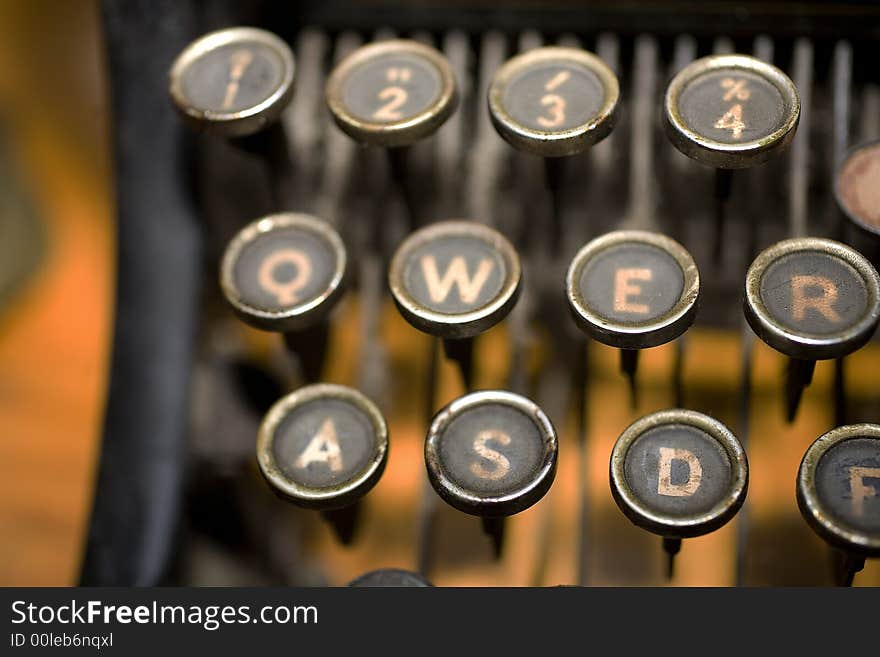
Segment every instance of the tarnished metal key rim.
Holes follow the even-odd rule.
[[[776,243],[760,253],[750,266],[746,276],[743,307],[746,318],[754,332],[771,347],[793,358],[819,360],[841,357],[858,349],[869,340],[880,320],[880,276],[868,260],[848,245],[822,238],[793,238]],[[821,296],[806,292],[811,286],[821,290]],[[764,282],[767,276],[777,276],[781,282]],[[840,299],[841,293],[853,298]],[[831,318],[820,324],[824,316]],[[790,288],[788,296],[781,294]],[[768,304],[772,292],[774,301]]]
[[[489,517],[503,517],[518,513],[532,506],[546,494],[554,480],[557,466],[558,442],[554,426],[545,413],[532,401],[522,396],[502,390],[485,390],[471,393],[457,399],[438,412],[431,423],[425,443],[425,459],[429,480],[439,495],[451,506],[468,514]]]
[[[786,147],[794,137],[800,116],[800,101],[795,85],[782,70],[747,54],[711,55],[695,61],[683,69],[672,79],[665,94],[663,115],[666,133],[673,145],[686,155],[709,166],[724,169],[747,168],[766,161]],[[694,90],[717,78],[717,92],[708,96],[702,89],[698,95]],[[696,108],[684,107],[683,102],[692,94]],[[750,112],[749,104],[762,103],[762,112]],[[751,119],[755,117],[768,123],[755,127]],[[722,139],[721,134],[730,135]]]
[[[858,144],[849,151],[838,168],[835,178],[834,193],[838,206],[850,222],[875,236],[880,237],[880,140]]]
[[[333,69],[325,88],[325,100],[334,120],[340,129],[358,142],[385,147],[408,146],[434,133],[454,112],[458,103],[458,91],[453,71],[447,59],[436,49],[412,40],[399,39],[372,43],[360,48],[345,58]]]
[[[565,294],[573,317],[578,326],[595,339],[607,345],[625,349],[642,349],[665,344],[681,335],[693,322],[696,313],[700,284],[699,272],[693,258],[683,246],[665,235],[648,231],[627,230],[608,233],[591,241],[576,254],[567,271],[565,281]],[[587,300],[590,285],[589,268],[594,266],[603,258],[614,256],[615,252],[645,248],[645,255],[656,256],[672,272],[664,282],[678,288],[662,302],[666,306],[661,312],[654,312],[646,305],[644,313],[634,314],[626,319],[612,317],[613,311],[604,312]],[[617,291],[613,282],[601,294],[602,298],[612,299]],[[681,279],[672,280],[672,274]]]
[[[619,508],[636,525],[666,538],[688,538],[702,535],[718,529],[732,519],[745,501],[748,484],[748,464],[745,452],[733,433],[721,422],[705,414],[686,409],[670,409],[653,413],[637,420],[625,429],[614,445],[610,462],[610,482],[612,495]],[[714,485],[714,489],[704,492],[707,498],[700,500],[693,511],[683,507],[675,511],[661,509],[660,499],[698,502],[697,494],[701,486],[690,490],[671,481],[672,460],[690,458],[674,450],[682,435],[707,445],[706,454],[713,454],[712,446],[716,447],[715,465],[728,473],[725,479],[720,472],[707,473],[704,469],[701,475],[702,481]],[[670,455],[665,459],[671,473],[664,475],[662,466],[650,481],[640,482],[631,481],[627,471],[629,462],[638,443],[644,439],[669,443]],[[688,482],[692,481],[693,469],[688,469]],[[644,478],[646,472],[640,472],[639,477]],[[659,486],[665,486],[668,490],[661,491]],[[702,467],[707,468],[710,463],[704,463]]]
[[[865,481],[870,478],[880,480],[880,425],[867,423],[838,427],[821,436],[808,448],[799,467],[796,490],[798,506],[807,523],[825,540],[837,548],[865,556],[880,557],[880,519],[875,515],[872,527],[867,525],[863,506],[880,492],[879,486],[866,486]],[[866,467],[863,457],[866,451],[870,453],[871,467]],[[834,472],[822,472],[826,465],[837,466]],[[835,500],[828,497],[833,489],[839,494]],[[861,514],[851,511],[854,506],[862,506]],[[856,493],[853,489],[853,483],[864,488]],[[841,480],[846,480],[848,487],[840,486]],[[873,450],[866,446],[873,442]],[[848,468],[850,473],[839,471]],[[848,465],[859,462],[860,466]],[[858,467],[861,472],[852,472]]]
[[[487,98],[490,117],[500,135],[514,147],[540,156],[557,157],[575,154],[600,141],[610,134],[616,122],[619,96],[618,80],[611,68],[594,54],[577,48],[550,46],[536,49],[519,55],[506,62],[495,74],[490,85]]]
[[[234,27],[220,30],[204,35],[187,46],[175,60],[169,72],[169,92],[174,105],[191,126],[200,131],[216,133],[231,137],[246,136],[257,132],[277,120],[293,95],[295,70],[294,57],[288,45],[272,32],[252,27]],[[242,90],[248,93],[242,97]]]
[[[316,325],[330,313],[343,294],[347,277],[348,257],[343,241],[335,229],[327,222],[310,215],[294,213],[280,213],[262,217],[243,228],[229,243],[222,258],[220,270],[220,285],[225,297],[240,318],[254,327],[269,331],[290,332]],[[278,271],[288,273],[288,280],[278,280]]]
[[[516,303],[521,288],[521,267],[518,255],[510,242],[496,230],[471,221],[449,220],[432,224],[409,235],[398,247],[391,261],[388,276],[389,286],[397,307],[408,322],[421,331],[446,339],[470,338],[482,333],[504,319]],[[468,288],[467,295],[461,285]]]
[[[383,473],[387,462],[389,447],[388,429],[384,418],[374,403],[359,391],[345,386],[322,383],[301,388],[280,399],[267,413],[259,429],[256,450],[258,465],[263,476],[276,494],[302,507],[323,510],[333,510],[351,506],[374,487]],[[338,452],[339,467],[309,472],[314,462],[328,463],[333,455],[326,449],[314,447],[312,443],[326,447],[327,441],[333,441]],[[298,455],[292,464],[282,457],[282,453]],[[297,449],[293,452],[280,443],[287,439]],[[349,466],[354,459],[355,467]]]

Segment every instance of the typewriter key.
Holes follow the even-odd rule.
[[[349,587],[432,587],[433,585],[427,579],[416,573],[400,569],[390,568],[385,568],[372,571],[364,574],[349,583]]]
[[[591,241],[579,251],[569,266],[566,278],[566,295],[574,320],[583,331],[600,342],[621,349],[621,369],[629,377],[635,405],[635,380],[638,350],[656,346],[672,341],[685,332],[694,320],[700,282],[696,264],[686,249],[672,239],[657,233],[633,230],[612,232]]]
[[[835,196],[839,206],[848,220],[863,230],[875,236],[880,236],[880,140],[857,146],[849,152],[836,173]]]
[[[326,85],[326,101],[334,120],[341,130],[358,142],[389,148],[389,161],[393,177],[407,206],[412,226],[418,224],[416,217],[418,201],[407,174],[407,147],[433,134],[455,111],[458,101],[458,93],[453,71],[447,59],[434,48],[412,40],[389,40],[363,46],[341,61],[332,72]]]
[[[425,457],[429,480],[441,498],[458,510],[482,517],[484,529],[492,539],[496,556],[500,555],[503,543],[504,518],[529,508],[542,498],[550,488],[555,476],[558,450],[556,432],[550,420],[538,406],[524,397],[505,391],[479,391],[460,397],[438,412],[431,423],[425,446]]]
[[[614,72],[594,54],[577,48],[565,47],[542,47],[516,56],[503,65],[493,77],[488,92],[488,106],[491,119],[497,131],[506,141],[519,150],[546,158],[547,183],[554,201],[554,245],[558,244],[561,232],[560,199],[563,174],[561,157],[577,154],[605,138],[614,127],[619,96],[619,85]]]
[[[415,41],[403,40],[390,40],[363,46],[347,57],[333,70],[326,87],[326,101],[337,125],[356,141],[376,146],[393,147],[408,146],[434,133],[449,117],[457,107],[458,95],[453,72],[446,58],[435,49]]]
[[[443,339],[447,355],[460,365],[466,385],[470,387],[472,368],[472,339],[501,321],[512,309],[519,295],[521,279],[520,262],[515,250],[505,237],[489,227],[468,221],[444,221],[423,228],[410,235],[398,248],[393,257],[389,270],[389,285],[398,309],[407,321],[417,329]]]
[[[577,154],[606,137],[614,126],[619,95],[618,81],[612,70],[594,54],[576,48],[562,47],[543,47],[519,55],[506,62],[493,77],[488,94],[488,105],[492,122],[501,136],[517,149],[544,157],[557,157]]]
[[[259,329],[284,333],[287,345],[302,358],[308,380],[319,379],[327,327],[327,316],[342,295],[346,281],[347,261],[346,249],[339,235],[328,223],[309,215],[288,213],[265,216],[243,228],[228,245],[222,259],[220,281],[224,295],[238,316],[247,323]]]
[[[790,357],[786,380],[787,417],[791,420],[795,416],[803,388],[811,382],[816,360],[840,358],[858,349],[869,340],[880,320],[880,278],[871,264],[855,250],[841,243],[819,238],[794,238],[779,242],[759,254],[748,270],[745,286],[744,309],[746,318],[755,333],[771,347]]]
[[[341,541],[346,544],[350,542],[356,528],[358,502],[375,486],[385,469],[389,445],[386,423],[379,409],[360,392],[347,387],[329,384],[317,384],[302,388],[282,398],[267,413],[260,427],[257,442],[257,461],[263,476],[277,495],[301,507],[320,510],[333,525]]]
[[[257,28],[237,27],[220,30],[204,35],[186,47],[174,62],[170,71],[170,94],[175,106],[185,119],[198,130],[236,137],[254,134],[277,120],[292,97],[294,76],[294,58],[287,44],[274,34]]]
[[[880,557],[880,424],[859,424],[836,428],[817,439],[806,452],[799,469],[797,483],[797,499],[800,510],[809,525],[825,540],[844,555],[844,568],[839,581],[844,585],[851,585],[854,575],[863,568],[865,557]]]
[[[748,466],[746,456],[739,442],[730,430],[720,422],[704,414],[688,410],[673,409],[656,412],[641,418],[628,427],[617,440],[612,452],[610,466],[610,481],[612,494],[621,511],[636,525],[663,537],[663,546],[668,555],[668,577],[672,575],[675,554],[679,551],[682,539],[706,534],[723,526],[735,515],[745,500],[748,482]]]
[[[800,101],[794,84],[781,70],[759,59],[745,55],[731,54],[705,57],[688,65],[675,76],[667,88],[664,104],[664,122],[666,134],[676,148],[696,161],[716,168],[715,198],[716,202],[715,259],[719,263],[722,255],[721,244],[726,204],[731,192],[732,170],[751,167],[763,163],[783,150],[794,138],[800,115]]]

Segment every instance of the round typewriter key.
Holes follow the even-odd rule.
[[[386,423],[378,408],[360,392],[347,387],[329,384],[317,384],[302,388],[282,398],[269,411],[260,426],[257,443],[257,459],[262,474],[275,493],[299,506],[328,512],[343,542],[349,542],[355,526],[354,513],[340,513],[355,510],[354,505],[377,483],[385,468],[389,448]]]
[[[720,422],[706,415],[691,410],[673,409],[656,412],[641,418],[628,427],[617,440],[612,452],[610,466],[610,484],[614,500],[625,515],[636,525],[663,537],[671,576],[673,557],[679,551],[681,539],[703,535],[721,527],[735,515],[745,500],[748,481],[748,466],[746,456],[739,442],[730,430]]]
[[[231,136],[252,135],[277,120],[292,97],[294,77],[294,58],[287,44],[274,34],[257,28],[236,27],[216,31],[203,36],[187,46],[174,62],[170,71],[170,95],[175,106],[188,122],[199,130]]]
[[[577,154],[606,137],[614,126],[619,95],[618,81],[612,70],[594,54],[577,48],[561,47],[546,47],[533,50],[512,58],[499,69],[493,78],[488,93],[488,105],[492,121],[501,136],[518,149],[541,156],[554,157]]]
[[[358,142],[387,148],[391,173],[407,211],[411,228],[419,224],[420,197],[408,172],[407,154],[409,146],[433,134],[455,111],[458,101],[458,91],[451,66],[445,57],[432,47],[411,40],[391,40],[369,44],[360,48],[341,61],[333,70],[326,85],[326,101],[334,120],[340,129]]]
[[[265,216],[242,229],[228,245],[221,263],[221,286],[228,301],[239,316],[247,323],[262,329],[281,332],[296,331],[316,324],[325,318],[343,292],[347,265],[346,250],[337,232],[326,222],[309,215],[290,213]]]
[[[864,566],[864,557],[880,557],[880,424],[859,424],[836,428],[817,439],[807,451],[800,466],[797,482],[797,501],[802,514],[808,523],[822,538],[848,556],[842,584],[850,585],[855,574]]]
[[[488,91],[489,113],[494,126],[503,139],[519,150],[546,158],[546,180],[553,203],[553,230],[551,242],[554,249],[560,244],[562,229],[562,193],[564,173],[561,157],[577,154],[605,138],[614,127],[619,96],[619,85],[613,70],[594,54],[577,48],[565,47],[542,47],[511,58],[494,75]]]
[[[599,342],[622,349],[622,369],[629,377],[634,389],[637,350],[667,343],[684,333],[694,320],[700,284],[698,270],[692,257],[680,244],[661,234],[644,231],[616,231],[594,239],[581,249],[570,264],[566,277],[566,295],[573,317],[581,329]]]
[[[835,194],[838,204],[850,222],[876,236],[880,236],[880,140],[857,146],[849,152],[837,172],[835,184]]]
[[[227,246],[221,263],[220,282],[225,297],[239,317],[256,328],[283,333],[285,342],[298,359],[304,378],[311,383],[320,380],[325,358],[329,330],[328,315],[341,297],[346,283],[347,257],[344,245],[338,234],[328,223],[307,214],[282,213],[264,217],[243,228]]]
[[[484,527],[493,539],[496,555],[500,554],[503,534],[503,518],[520,512],[532,506],[547,493],[555,477],[558,450],[556,432],[550,420],[538,406],[524,397],[505,391],[479,391],[460,397],[438,412],[431,423],[425,446],[425,457],[429,480],[441,498],[459,511],[483,517]]]
[[[786,385],[789,419],[794,417],[803,388],[810,383],[815,360],[843,357],[864,345],[870,338],[880,320],[880,278],[871,264],[855,250],[841,243],[819,238],[794,238],[777,243],[759,254],[748,270],[745,286],[744,305],[745,316],[753,330],[764,342],[791,358]]]
[[[470,339],[492,327],[506,317],[515,304],[520,291],[521,273],[519,258],[509,241],[498,232],[481,224],[465,221],[444,221],[421,229],[411,234],[398,248],[393,257],[389,271],[389,285],[396,304],[404,318],[417,329],[443,339],[447,354],[458,361],[467,381],[470,375]]]
[[[792,81],[779,69],[754,57],[739,54],[710,56],[698,60],[685,67],[674,77],[667,89],[664,105],[664,116],[667,135],[676,147],[691,158],[713,167],[728,169],[746,168],[766,161],[790,143],[795,133],[800,113],[799,97]]]
[[[724,253],[722,243],[727,203],[732,191],[732,170],[761,164],[782,151],[794,138],[800,115],[800,101],[794,84],[781,70],[759,59],[745,55],[732,54],[709,56],[694,62],[682,69],[673,79],[667,88],[664,104],[664,122],[666,134],[676,148],[696,161],[716,168],[715,189],[715,231],[713,243],[714,262],[721,263]]]
[[[349,583],[349,587],[430,587],[434,586],[420,574],[400,569],[387,568],[372,571],[364,574]]]
[[[459,98],[451,66],[443,55],[431,47],[410,40],[389,40],[363,46],[339,63],[331,74],[326,87],[326,101],[335,121],[342,130],[357,141],[378,146],[397,147],[410,145],[436,131],[455,110]]]

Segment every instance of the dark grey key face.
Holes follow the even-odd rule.
[[[475,237],[447,235],[438,237],[415,248],[408,255],[403,274],[404,285],[413,299],[431,311],[448,314],[466,313],[485,306],[492,302],[501,291],[508,275],[506,261],[498,251],[489,244]]]
[[[544,157],[560,157],[578,154],[609,135],[616,121],[620,85],[614,73],[597,55],[577,48],[549,46],[526,51],[509,60],[495,72],[488,90],[488,108],[494,127],[505,140],[517,149]]]
[[[807,360],[819,360],[841,357],[858,349],[869,340],[880,320],[880,277],[869,261],[849,246],[829,240],[817,238],[792,238],[773,245],[759,254],[750,267],[746,277],[744,311],[749,324],[758,336],[775,349],[792,357]]]
[[[327,223],[310,215],[283,213],[265,217],[250,224],[240,231],[227,247],[221,265],[221,285],[227,300],[242,319],[255,327],[270,331],[289,332],[304,329],[323,321],[341,297],[344,290],[347,262],[346,250],[337,232]]]
[[[869,297],[864,279],[852,266],[842,259],[830,254],[816,251],[802,251],[780,257],[767,267],[760,281],[761,301],[772,318],[790,331],[807,336],[832,336],[845,331],[864,320],[869,311],[868,303]]]
[[[581,297],[594,312],[603,318],[622,325],[635,326],[653,321],[669,312],[679,302],[684,290],[684,274],[678,262],[667,252],[653,245],[636,243],[622,243],[598,252],[582,269],[577,284]]]
[[[473,222],[454,220],[433,224],[411,234],[396,250],[389,269],[389,285],[396,304],[405,318],[416,328],[439,337],[452,339],[473,337],[494,326],[510,312],[518,296],[521,277],[519,259],[511,244],[497,231]]]
[[[261,29],[245,27],[233,27],[209,33],[190,43],[175,60],[169,74],[169,90],[173,103],[189,124],[198,130],[233,137],[240,137],[256,133],[277,120],[292,97],[295,68],[294,57],[286,43],[276,35]]]
[[[367,573],[350,582],[349,587],[432,587],[431,583],[419,574],[399,569],[392,569],[390,568],[377,570]]]
[[[860,437],[856,435],[833,446],[821,457],[816,467],[815,478],[816,495],[821,508],[837,522],[860,534],[871,536],[875,542],[880,540],[880,439],[873,437]]]
[[[477,496],[492,496],[503,495],[521,488],[535,479],[543,466],[548,445],[536,423],[521,411],[505,405],[489,403],[467,410],[453,418],[438,439],[441,466],[448,479],[458,486]]]
[[[847,216],[857,223],[871,231],[880,234],[880,142],[875,142],[859,147],[849,154],[837,173],[836,190],[837,201]]]
[[[269,311],[281,311],[312,302],[326,293],[339,268],[338,253],[322,236],[303,228],[293,227],[281,227],[261,234],[255,239],[243,246],[238,255],[234,268],[234,282],[242,301],[252,307]]]
[[[259,42],[242,40],[236,43],[229,43],[206,52],[189,63],[182,76],[181,90],[188,102],[194,107],[204,111],[227,113],[241,112],[260,105],[275,94],[284,82],[287,74],[286,63],[275,50]]]
[[[627,349],[642,349],[664,344],[680,336],[693,323],[699,291],[699,275],[695,262],[686,249],[673,240],[659,233],[631,230],[608,233],[593,240],[580,250],[570,264],[566,277],[566,296],[575,322],[593,338],[611,346]]]
[[[697,134],[717,142],[734,144],[764,139],[784,127],[788,119],[789,105],[777,86],[763,77],[747,70],[736,68],[726,69],[722,68],[706,72],[692,80],[682,90],[678,100],[678,110],[685,125]]]
[[[348,402],[337,399],[328,398],[312,400],[292,410],[276,427],[272,444],[275,462],[286,477],[302,486],[313,489],[328,489],[340,486],[357,476],[374,460],[378,447],[375,431],[370,419],[362,410]]]
[[[769,160],[790,144],[799,123],[800,103],[796,87],[783,71],[759,59],[750,56],[732,54],[710,56],[694,61],[677,73],[668,86],[664,102],[664,128],[673,145],[685,154],[707,165],[727,169],[747,168]]]
[[[351,506],[376,484],[385,468],[388,452],[388,433],[385,421],[375,404],[355,389],[332,384],[316,384],[298,389],[276,402],[266,415],[259,429],[256,452],[258,464],[265,479],[278,495],[300,506],[330,511]]]
[[[634,524],[661,536],[671,538],[685,538],[703,535],[724,525],[734,516],[744,502],[748,484],[748,461],[740,443],[728,428],[710,416],[686,409],[670,409],[656,412],[638,419],[623,432],[616,442],[611,454],[610,477],[612,495],[619,508]]]
[[[443,78],[433,63],[417,54],[397,52],[380,55],[365,61],[350,71],[342,84],[342,98],[348,112],[364,122],[393,124],[402,123],[431,109],[439,100],[443,91]]]
[[[489,517],[501,517],[515,514],[530,507],[545,495],[555,477],[558,443],[554,427],[542,410],[530,400],[510,392],[487,390],[471,393],[455,400],[437,414],[431,424],[425,445],[425,457],[429,479],[440,496],[452,506],[467,513]]]
[[[507,83],[502,96],[502,102],[507,114],[516,122],[532,130],[551,132],[561,132],[583,125],[594,119],[606,103],[606,91],[602,82],[596,74],[587,68],[565,61],[542,60],[513,76]]]
[[[680,424],[657,426],[640,435],[630,446],[625,456],[624,471],[627,485],[644,506],[655,512],[674,517],[689,517],[707,513],[728,495],[732,485],[731,463],[726,450],[714,437],[696,427]]]

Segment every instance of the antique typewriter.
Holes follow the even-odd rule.
[[[381,2],[137,2],[104,0],[103,15],[112,110],[119,248],[113,350],[100,461],[81,579],[84,585],[469,585],[880,585],[880,472],[880,346],[873,335],[880,315],[880,45],[880,7],[874,2]]]

